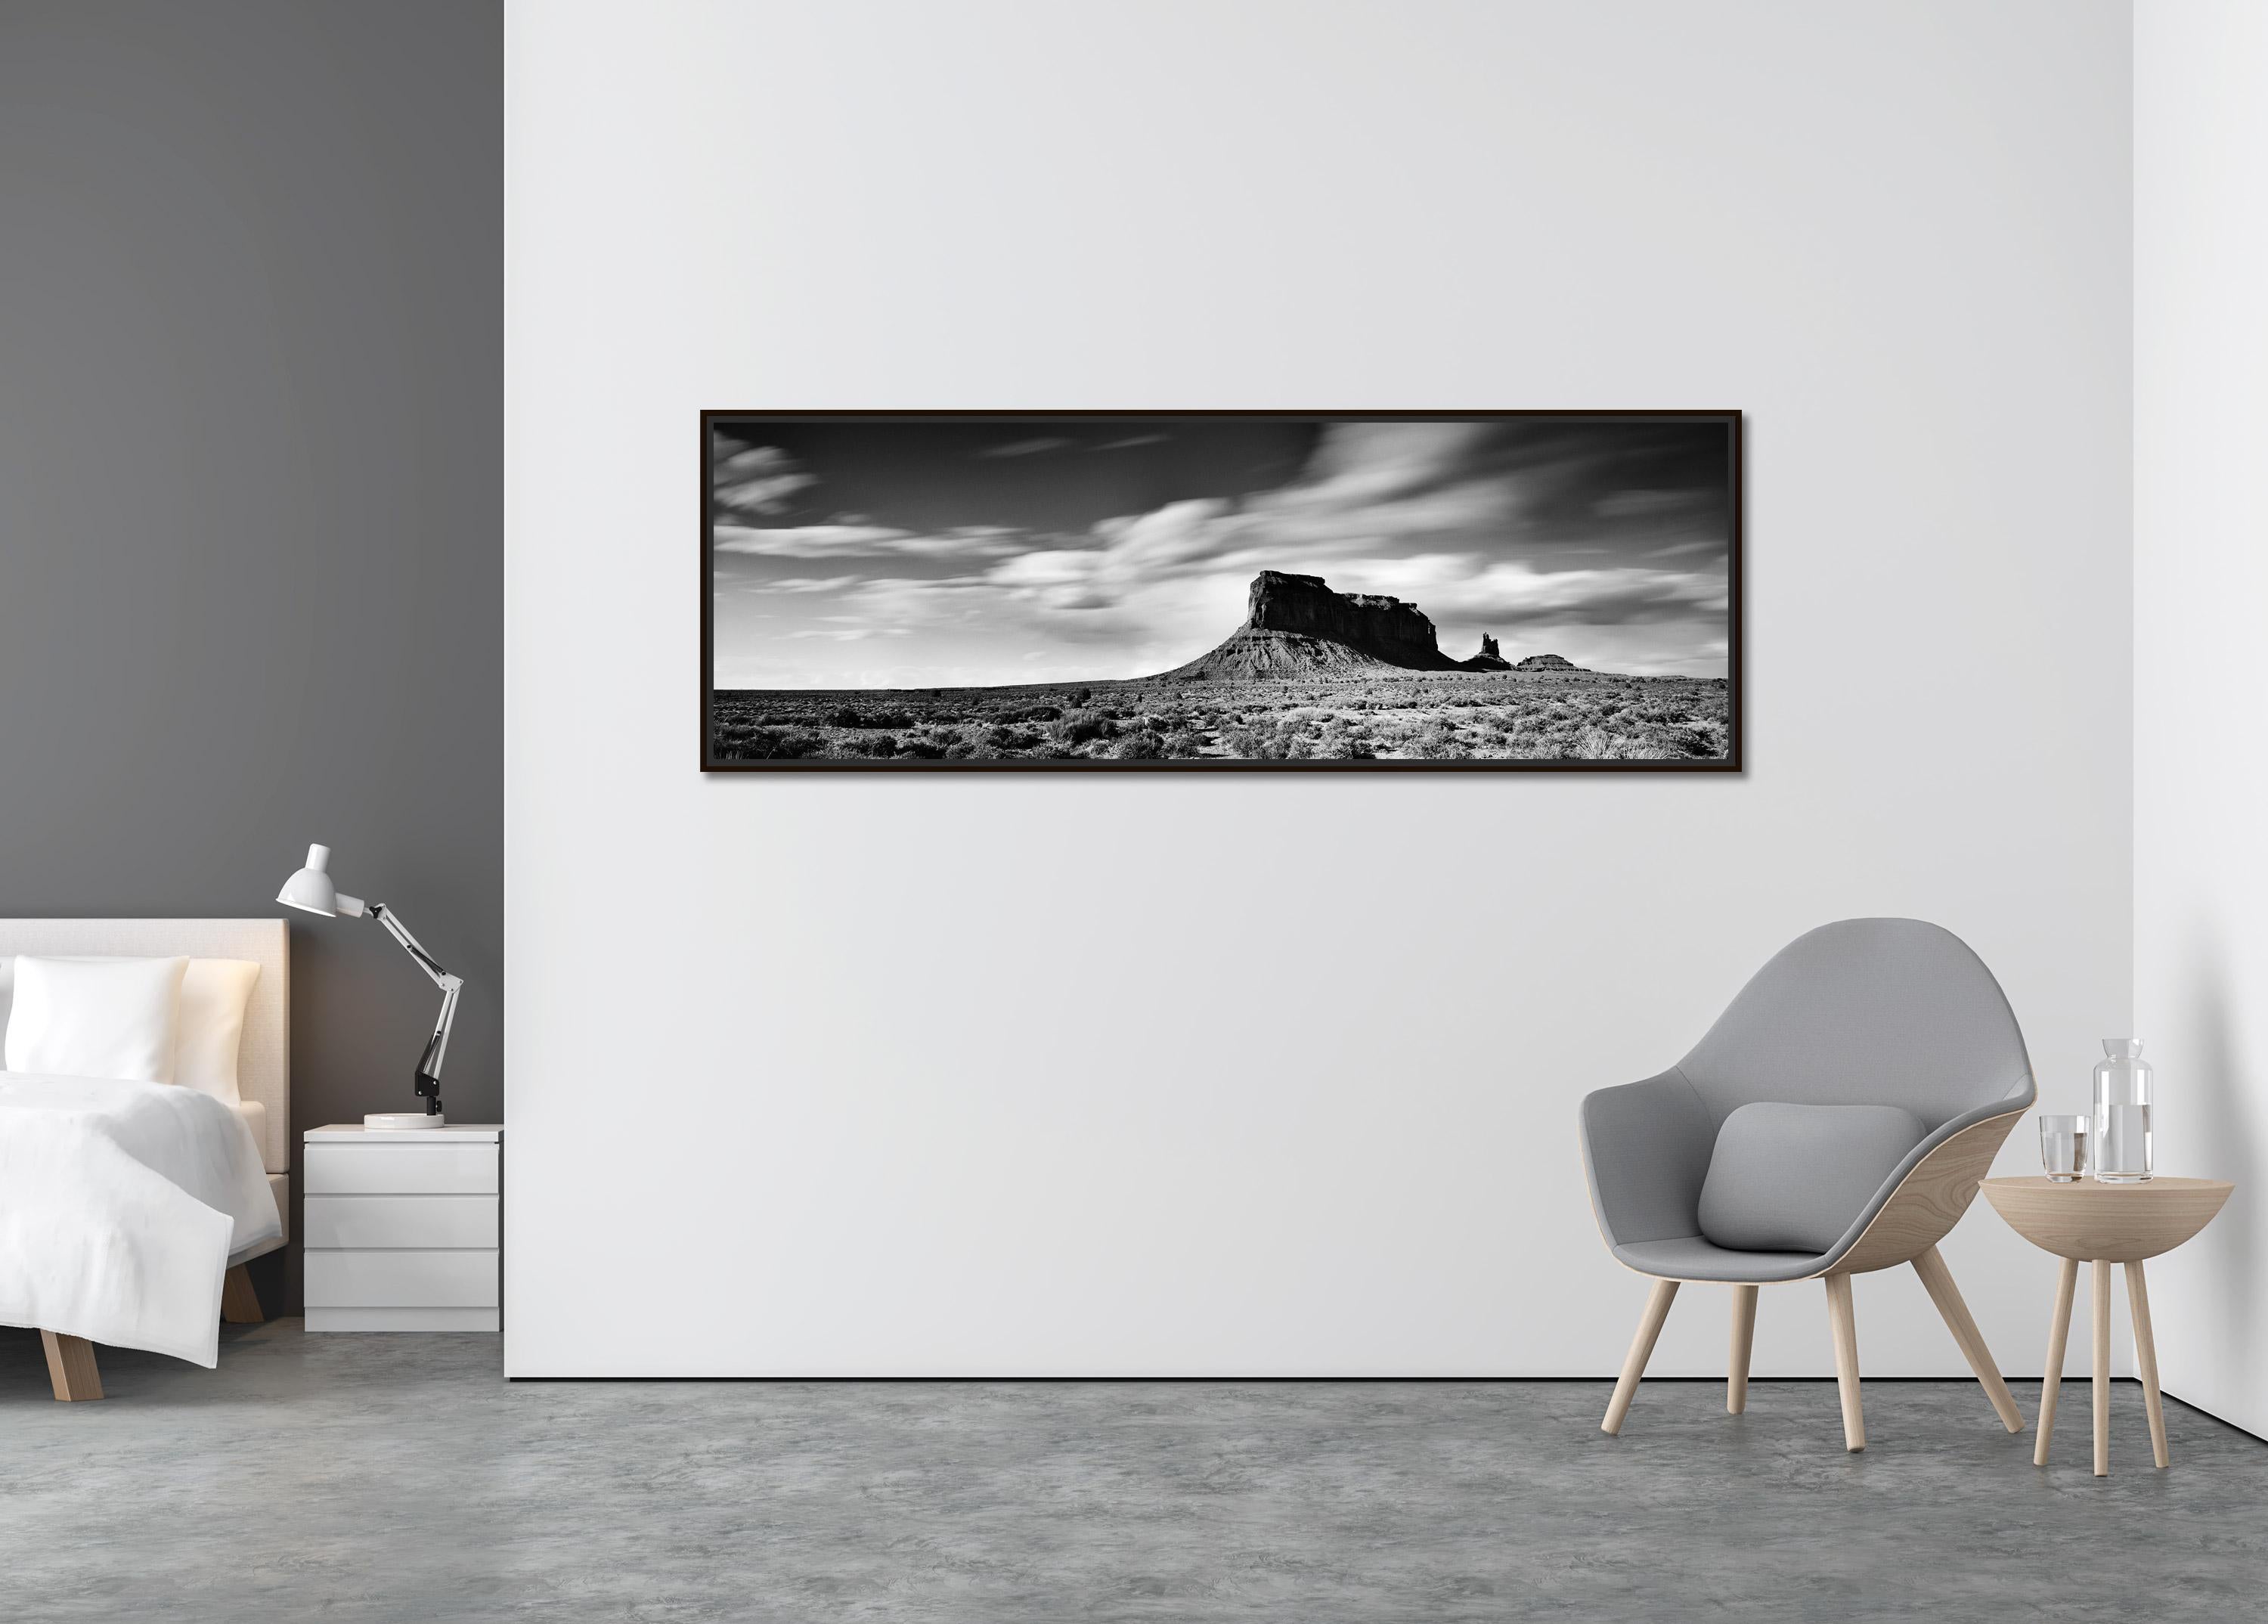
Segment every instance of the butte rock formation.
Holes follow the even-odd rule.
[[[1270,571],[1256,576],[1249,589],[1248,621],[1219,646],[1196,661],[1161,675],[1180,680],[1217,680],[1381,671],[1497,671],[1514,668],[1501,657],[1494,637],[1484,634],[1480,653],[1462,661],[1440,652],[1432,622],[1413,604],[1390,596],[1334,593],[1322,578]],[[1557,656],[1535,656],[1517,668],[1575,669]]]

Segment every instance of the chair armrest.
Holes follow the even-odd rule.
[[[1716,1122],[1683,1073],[1675,1068],[1651,1080],[1594,1091],[1580,1104],[1580,1131],[1595,1215],[1609,1247],[1699,1234],[1698,1202],[1715,1143]]]

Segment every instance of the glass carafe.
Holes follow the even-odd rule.
[[[2095,1177],[2102,1182],[2125,1183],[2148,1180],[2153,1173],[2151,1120],[2153,1085],[2153,1067],[2140,1059],[2141,1041],[2130,1038],[2102,1039],[2106,1058],[2094,1067],[2093,1170]]]

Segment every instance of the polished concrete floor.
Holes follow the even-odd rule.
[[[2070,1387],[2051,1469],[2030,1465],[2031,1436],[2006,1435],[1973,1383],[1876,1383],[1867,1391],[1869,1451],[1845,1454],[1832,1383],[1756,1383],[1746,1416],[1727,1418],[1716,1384],[1649,1384],[1619,1440],[1598,1432],[1607,1383],[504,1383],[496,1337],[307,1336],[287,1320],[225,1332],[218,1370],[105,1349],[102,1404],[54,1404],[33,1334],[0,1328],[0,1620],[2242,1620],[2268,1617],[2268,1446],[2180,1406],[2169,1406],[2174,1469],[2152,1471],[2139,1389],[2116,1387],[2111,1478],[2089,1474],[2086,1386]],[[2037,1385],[2016,1386],[2029,1418]]]

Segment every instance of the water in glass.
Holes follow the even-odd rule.
[[[2141,1042],[2132,1038],[2103,1039],[2106,1058],[2094,1068],[2093,1159],[2095,1177],[2102,1182],[2140,1182],[2152,1177],[2151,1111],[2154,1079],[2153,1067],[2140,1058]]]

